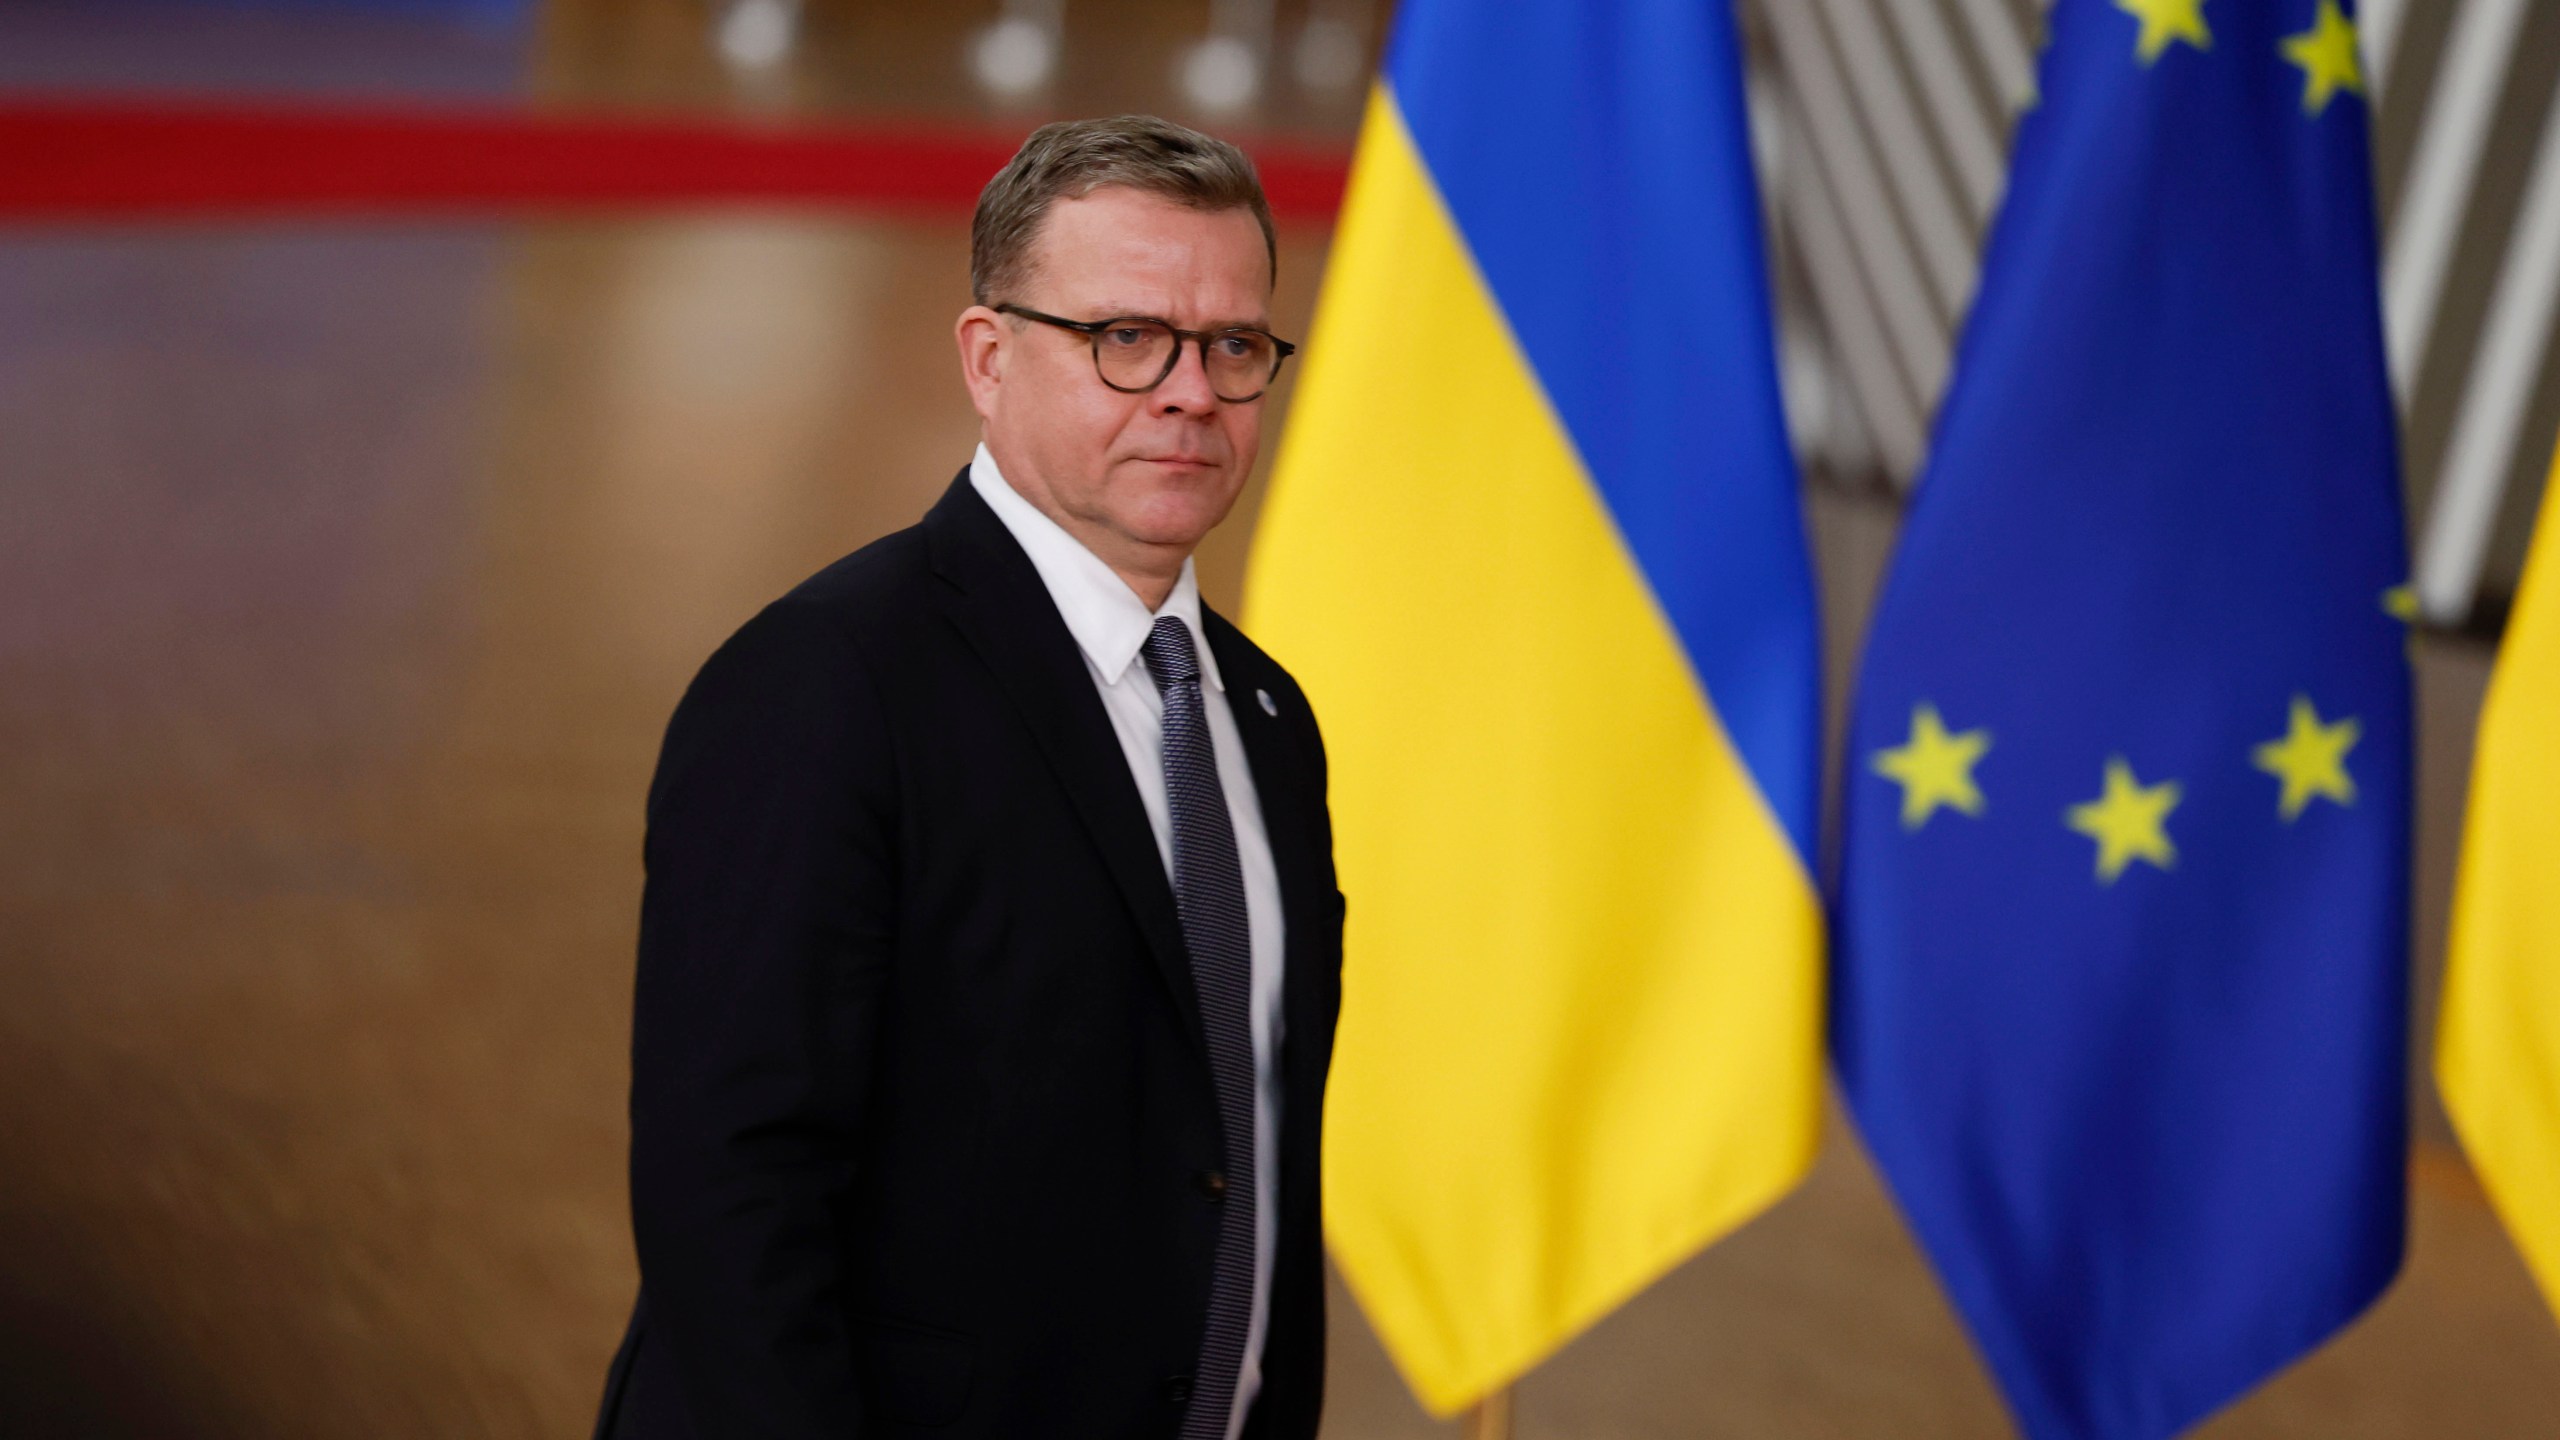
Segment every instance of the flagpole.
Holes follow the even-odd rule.
[[[1467,1440],[1512,1440],[1512,1390],[1507,1386],[1488,1393],[1471,1414],[1467,1429]]]

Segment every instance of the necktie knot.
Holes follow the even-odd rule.
[[[1177,686],[1197,684],[1202,676],[1190,629],[1176,616],[1163,616],[1156,620],[1141,653],[1160,690]]]

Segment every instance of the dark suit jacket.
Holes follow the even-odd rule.
[[[752,619],[706,663],[673,716],[650,794],[635,1023],[630,1187],[642,1293],[609,1379],[598,1434],[620,1440],[932,1436],[1048,1440],[1174,1435],[1203,1335],[1217,1221],[1221,1134],[1193,985],[1168,880],[1123,753],[1080,655],[1032,564],[962,475],[924,521],[830,566]],[[1312,713],[1291,677],[1226,622],[1204,619],[1250,764],[1279,874],[1286,934],[1276,1255],[1254,1440],[1305,1440],[1318,1428],[1324,1345],[1317,1137],[1338,1002],[1342,903],[1332,869],[1324,752]]]

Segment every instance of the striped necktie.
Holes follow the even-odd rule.
[[[1225,1168],[1208,1182],[1221,1207],[1205,1334],[1181,1432],[1182,1440],[1225,1440],[1248,1336],[1254,1277],[1256,1217],[1253,1050],[1250,1023],[1250,931],[1241,867],[1206,716],[1200,668],[1191,633],[1182,620],[1170,616],[1157,619],[1142,654],[1163,698],[1162,755],[1172,834],[1173,878],[1180,924],[1194,977],[1223,1134]]]

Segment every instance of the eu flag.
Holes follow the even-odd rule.
[[[1832,1041],[1844,1088],[1878,1162],[2028,1434],[2039,1440],[2147,1440],[2184,1430],[2324,1339],[2372,1300],[2397,1269],[2403,1235],[2410,700],[2397,588],[2405,570],[2392,413],[2383,360],[2366,115],[2352,16],[2334,0],[2062,0],[1935,446],[1874,625],[1851,724]]]

